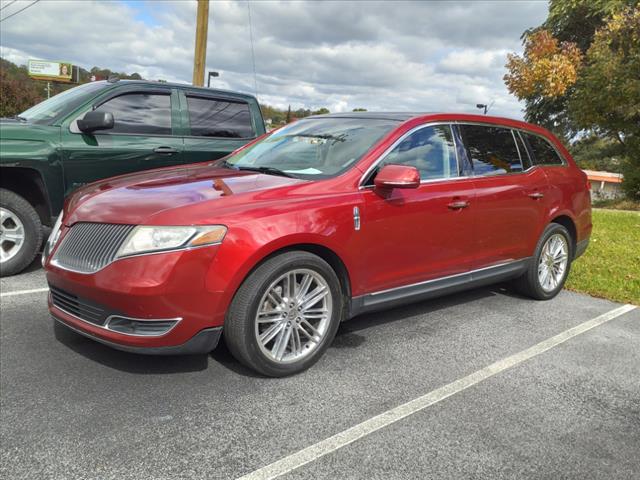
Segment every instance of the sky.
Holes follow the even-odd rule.
[[[212,79],[212,86],[256,94],[261,102],[283,108],[328,108],[333,112],[350,111],[354,108],[382,111],[440,111],[477,112],[476,103],[493,103],[489,113],[522,119],[522,104],[506,90],[503,79],[507,53],[522,51],[520,36],[523,31],[543,22],[547,14],[546,1],[354,1],[217,1],[211,0],[206,69],[220,72],[220,76]],[[0,23],[0,56],[23,65],[29,58],[71,62],[87,69],[97,66],[115,71],[137,72],[146,78],[190,83],[192,76],[197,1],[43,0]],[[0,20],[30,4],[34,0],[0,0]],[[255,61],[255,78],[253,68],[251,34]]]

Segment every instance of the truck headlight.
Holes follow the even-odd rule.
[[[227,228],[221,225],[211,226],[138,226],[131,232],[117,253],[117,257],[123,257],[140,254],[175,250],[215,244],[221,242],[226,234]]]

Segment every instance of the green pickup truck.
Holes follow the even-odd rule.
[[[52,226],[66,196],[76,188],[99,179],[153,168],[212,160],[224,156],[266,132],[258,103],[253,96],[186,85],[143,81],[111,80],[84,84],[55,96],[10,119],[0,119],[0,276],[6,276],[20,272],[32,262],[42,243],[43,226]]]

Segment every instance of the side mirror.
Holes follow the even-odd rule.
[[[377,174],[374,179],[375,190],[380,192],[387,193],[394,189],[399,188],[407,189],[408,188],[417,188],[420,184],[420,174],[416,167],[390,164],[383,167]]]
[[[108,112],[91,111],[86,113],[82,119],[77,120],[77,125],[79,130],[85,133],[91,133],[98,130],[103,130],[112,129],[114,126],[114,118],[112,113]]]

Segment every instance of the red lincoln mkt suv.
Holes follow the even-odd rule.
[[[545,129],[516,120],[464,114],[351,113],[310,117],[285,126],[216,161],[119,176],[84,186],[68,199],[48,241],[43,258],[50,287],[49,310],[56,321],[81,334],[120,350],[152,354],[192,354],[213,351],[222,334],[231,352],[242,363],[269,377],[297,373],[315,363],[331,343],[341,321],[367,312],[506,280],[530,298],[551,300],[562,288],[573,260],[586,250],[592,226],[588,180],[559,141]]]

